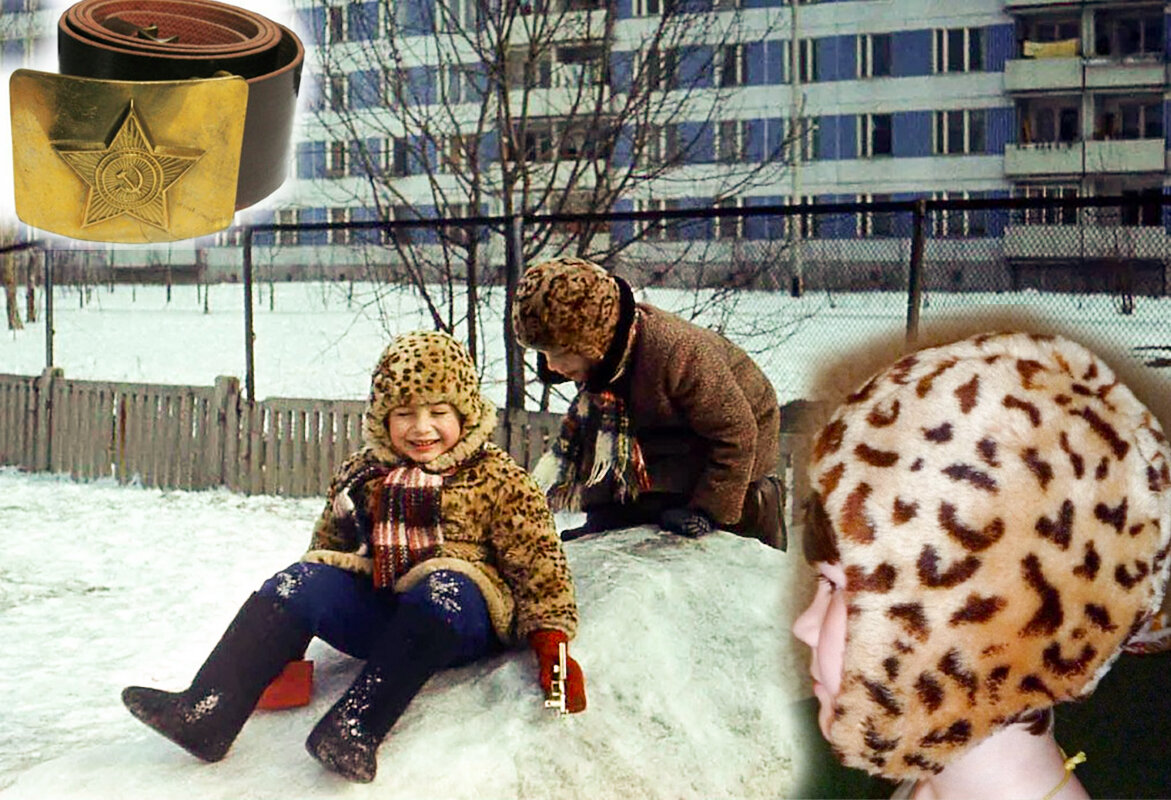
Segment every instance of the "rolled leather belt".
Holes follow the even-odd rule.
[[[211,0],[83,0],[66,10],[58,24],[58,56],[60,73],[77,77],[124,81],[156,81],[210,78],[226,72],[243,77],[249,86],[235,199],[236,210],[250,206],[275,191],[285,180],[304,53],[303,44],[292,31],[254,12]]]

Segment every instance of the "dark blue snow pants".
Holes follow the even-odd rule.
[[[449,667],[468,663],[491,653],[500,648],[482,593],[471,579],[462,573],[446,570],[433,572],[409,590],[401,593],[375,589],[370,578],[325,564],[298,562],[277,573],[264,583],[257,593],[273,598],[299,619],[314,635],[346,654],[363,659],[368,657],[380,633],[399,608],[409,606],[433,618],[436,625],[448,625],[460,638],[460,649]]]

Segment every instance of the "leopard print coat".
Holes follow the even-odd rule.
[[[1171,535],[1171,451],[1158,421],[1098,356],[1062,337],[1007,333],[982,335],[906,356],[851,394],[816,437],[808,472],[846,573],[848,610],[843,679],[828,737],[845,764],[898,780],[936,774],[953,758],[1021,715],[1090,693],[1125,643],[1156,611],[1166,586]]]
[[[384,470],[405,462],[392,448],[385,420],[391,409],[406,402],[451,403],[463,418],[463,435],[454,447],[422,468],[444,475],[440,504],[443,541],[436,555],[418,564],[396,581],[395,590],[405,591],[436,570],[454,570],[469,576],[483,592],[496,633],[504,643],[520,640],[536,629],[557,629],[573,637],[578,621],[573,582],[551,513],[541,490],[519,464],[490,441],[497,420],[494,407],[480,395],[474,366],[461,345],[442,333],[421,332],[400,336],[385,350],[375,371],[363,429],[364,447],[345,461],[335,473],[304,560],[329,564],[362,574],[372,575],[373,564],[369,552],[370,518]],[[338,496],[344,491],[356,504],[357,526],[344,524],[346,514]]]

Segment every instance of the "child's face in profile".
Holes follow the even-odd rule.
[[[587,380],[590,371],[597,362],[579,354],[565,349],[539,351],[545,355],[549,368],[554,371],[576,382],[583,382]]]
[[[459,440],[462,430],[462,423],[459,413],[448,403],[414,404],[397,406],[390,411],[387,424],[391,445],[397,453],[419,464],[426,464],[451,449]]]
[[[818,719],[820,729],[827,740],[835,701],[840,691],[844,667],[844,657],[846,638],[847,606],[845,589],[846,577],[842,567],[835,563],[818,562],[819,571],[817,592],[807,609],[793,622],[792,631],[795,637],[812,648],[811,671],[813,682],[813,691],[820,704]]]

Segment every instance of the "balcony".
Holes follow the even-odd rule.
[[[1147,139],[1091,141],[1087,143],[1069,142],[1010,144],[1005,147],[1005,174],[1011,178],[1022,178],[1064,176],[1075,176],[1084,174],[1152,173],[1166,171],[1165,139]]]
[[[1160,56],[1144,55],[1122,59],[1066,57],[1024,58],[1010,60],[1006,63],[1005,88],[1010,93],[1049,92],[1066,92],[1083,90],[1138,89],[1159,90],[1167,85],[1167,69]]]
[[[1079,259],[1162,259],[1168,246],[1168,236],[1162,227],[1149,227],[1110,225],[1015,224],[1006,227],[1003,240],[1004,254],[1008,259],[1030,259],[1056,261],[1071,261]]]
[[[1066,175],[1081,175],[1083,168],[1083,150],[1080,142],[1044,142],[1027,144],[1008,144],[1005,148],[1005,174],[1011,178],[1021,178]]]

